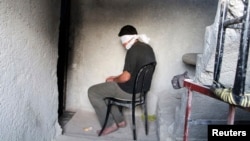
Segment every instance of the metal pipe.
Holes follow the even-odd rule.
[[[245,14],[246,12],[246,16],[244,20],[243,21],[243,28],[241,34],[240,45],[238,59],[236,72],[234,84],[233,89],[233,94],[240,96],[244,95],[245,90],[245,86],[246,72],[248,59],[249,45],[249,36],[248,38],[249,32],[249,22],[250,18],[249,16],[250,10],[249,1],[247,0],[244,9]]]
[[[228,1],[226,1],[226,4],[222,3],[221,6],[220,19],[219,25],[218,38],[217,42],[215,58],[214,73],[214,82],[213,82],[216,86],[218,83],[214,83],[216,82],[220,81],[219,80],[221,68],[222,59],[224,50],[225,31],[225,26],[224,28],[223,24],[226,18],[227,14],[227,9]]]
[[[232,19],[226,20],[223,24],[223,25],[225,28],[229,26],[230,25],[241,23],[243,19],[244,19],[246,15],[244,13],[244,16],[239,17]]]

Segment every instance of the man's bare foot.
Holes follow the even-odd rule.
[[[121,121],[123,122],[118,123],[118,127],[121,128],[127,127],[126,126],[126,121]]]
[[[118,130],[118,126],[115,124],[112,125],[112,126],[105,128],[100,136],[103,136],[113,132],[117,130]],[[96,132],[98,133],[99,136],[100,131]]]

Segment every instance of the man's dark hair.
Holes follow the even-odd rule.
[[[118,35],[119,37],[125,35],[131,35],[138,34],[136,28],[131,25],[126,25],[122,27]]]

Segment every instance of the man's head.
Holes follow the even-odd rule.
[[[137,38],[135,36],[137,35],[137,31],[136,28],[131,25],[126,25],[124,26],[123,26],[118,34],[119,38],[120,37],[122,45],[127,49],[129,49],[133,44]]]
[[[138,34],[136,28],[131,25],[126,25],[122,27],[118,35],[120,37],[124,35],[133,35]]]

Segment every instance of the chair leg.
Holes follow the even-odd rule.
[[[113,105],[110,104],[110,100],[108,100],[107,109],[105,121],[102,127],[101,131],[100,131],[98,136],[102,136],[101,135],[105,128],[107,123],[108,118],[110,113],[111,107]]]
[[[146,99],[145,101],[144,106],[144,110],[145,124],[145,132],[147,136],[148,134],[148,115],[147,108]]]
[[[137,140],[136,132],[136,128],[135,117],[135,105],[133,102],[132,107],[132,121],[133,127],[132,125],[133,129],[133,139],[136,140]]]

